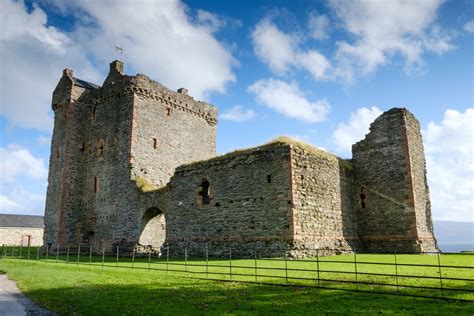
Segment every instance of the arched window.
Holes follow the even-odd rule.
[[[365,188],[363,187],[361,187],[360,191],[360,195],[361,207],[364,209],[366,207],[366,203],[365,198],[366,200]]]

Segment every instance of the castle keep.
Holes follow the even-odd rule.
[[[55,114],[46,202],[44,243],[53,249],[71,244],[91,244],[94,249],[112,252],[119,246],[124,251],[138,245],[159,250],[164,244],[169,245],[170,252],[182,255],[187,247],[188,254],[202,256],[207,246],[210,255],[227,255],[230,248],[235,255],[248,256],[257,251],[264,256],[281,256],[284,252],[293,257],[314,256],[316,252],[328,254],[354,251],[419,253],[437,251],[433,230],[422,140],[418,121],[408,110],[395,108],[385,112],[372,123],[369,134],[352,148],[353,158],[346,161],[329,153],[290,139],[282,138],[258,147],[216,156],[217,109],[210,104],[194,100],[183,87],[175,92],[141,74],[130,76],[123,74],[123,63],[115,61],[110,64],[110,72],[101,87],[75,78],[71,70],[66,69],[53,94],[52,106]]]

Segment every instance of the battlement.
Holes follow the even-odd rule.
[[[124,65],[121,61],[115,61],[110,64],[110,70],[108,75],[102,86],[73,77],[73,71],[69,69],[64,69],[62,77],[53,93],[53,98],[52,107],[54,111],[62,104],[70,102],[89,103],[93,105],[97,105],[123,96],[136,94],[141,100],[150,99],[155,100],[163,103],[170,108],[202,118],[211,126],[217,125],[217,119],[218,113],[216,107],[204,101],[196,101],[192,96],[188,95],[188,90],[184,88],[180,88],[176,91],[170,90],[158,82],[151,79],[147,76],[143,74],[138,74],[134,76],[128,76],[123,73]]]

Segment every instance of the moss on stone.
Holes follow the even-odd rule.
[[[151,183],[146,179],[141,177],[135,177],[135,181],[138,187],[141,191],[145,193],[148,192],[156,191],[159,189],[158,186],[155,185]]]

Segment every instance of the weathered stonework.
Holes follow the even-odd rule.
[[[111,64],[109,75],[101,87],[74,78],[71,70],[65,70],[53,94],[55,121],[51,150],[45,218],[44,243],[53,246],[71,244],[91,244],[97,250],[115,251],[117,245],[124,251],[137,244],[159,250],[162,245],[168,245],[172,254],[203,255],[207,248],[210,255],[227,256],[231,250],[235,256],[252,256],[255,251],[264,256],[280,256],[284,253],[297,257],[348,252],[355,250],[383,252],[419,252],[438,251],[432,228],[422,140],[418,121],[406,109],[393,109],[380,116],[372,125],[366,139],[353,146],[353,161],[347,161],[307,145],[283,138],[266,145],[215,157],[217,110],[210,104],[193,100],[184,88],[174,92],[143,75],[129,76],[123,74],[123,63],[116,61]]]

